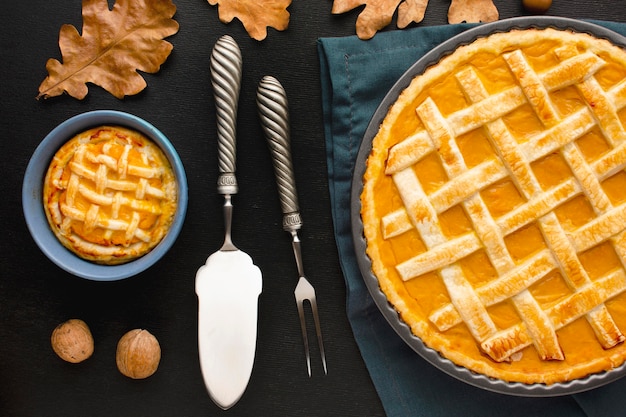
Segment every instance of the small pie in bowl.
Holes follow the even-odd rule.
[[[144,135],[134,130],[119,126],[106,125],[89,129],[76,135],[62,146],[53,157],[44,179],[43,194],[44,210],[52,231],[62,244],[81,258],[101,264],[112,265],[128,262],[148,253],[164,238],[173,222],[177,204],[177,185],[175,175],[167,158],[158,146]]]
[[[531,28],[495,33],[461,46],[414,78],[390,108],[372,142],[372,149],[367,159],[360,202],[366,252],[382,292],[414,335],[447,359],[478,374],[510,382],[554,384],[617,368],[626,361],[626,140],[626,51],[606,40],[568,30]]]

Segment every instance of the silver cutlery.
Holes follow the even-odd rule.
[[[302,331],[308,373],[311,377],[311,364],[304,308],[306,300],[310,305],[312,312],[324,373],[328,373],[319,317],[315,290],[305,276],[303,266],[300,240],[297,231],[302,227],[302,220],[300,215],[294,175],[290,144],[290,133],[287,98],[284,88],[277,79],[271,76],[266,76],[260,81],[257,92],[257,104],[262,127],[270,149],[276,178],[283,217],[282,225],[284,230],[292,235],[292,245],[296,261],[299,277],[294,293]]]
[[[227,409],[233,406],[242,396],[249,382],[255,357],[257,332],[258,299],[262,289],[262,274],[249,255],[238,249],[233,243],[231,237],[232,213],[232,196],[239,191],[235,175],[236,155],[236,120],[242,69],[242,61],[240,49],[232,37],[225,35],[216,42],[211,57],[211,72],[217,112],[218,134],[218,161],[219,165],[218,192],[224,196],[224,210],[225,236],[223,246],[216,252],[209,256],[205,264],[196,273],[196,291],[198,298],[198,340],[200,364],[204,381],[211,398],[220,408]]]

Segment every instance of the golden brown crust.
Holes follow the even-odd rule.
[[[481,374],[509,381],[552,384],[611,369],[626,361],[626,271],[626,131],[626,52],[607,41],[587,35],[551,29],[527,29],[495,34],[463,46],[415,78],[393,104],[375,136],[365,172],[361,215],[372,269],[384,293],[414,334],[451,361]]]
[[[78,134],[62,146],[55,155],[49,167],[44,182],[43,200],[46,216],[54,233],[63,245],[84,259],[104,264],[117,264],[127,262],[147,253],[161,241],[171,226],[177,206],[177,188],[175,176],[167,159],[157,145],[138,132],[118,126],[101,126]]]

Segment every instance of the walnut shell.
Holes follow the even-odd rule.
[[[149,377],[156,372],[160,361],[161,351],[159,343],[155,336],[146,330],[140,329],[135,329],[128,332],[119,340],[116,353],[116,361],[119,371],[126,376],[135,379],[141,379]]]
[[[89,328],[83,320],[77,319],[71,319],[58,325],[53,331],[51,337],[51,344],[54,351],[60,358],[68,362],[77,363],[84,361],[92,355],[94,351],[94,341]]]

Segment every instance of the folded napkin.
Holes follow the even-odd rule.
[[[403,416],[505,416],[510,417],[544,415],[573,417],[577,416],[606,417],[626,415],[626,378],[585,393],[551,398],[525,398],[494,393],[471,386],[440,371],[417,355],[394,331],[379,311],[369,294],[358,267],[351,236],[350,217],[350,192],[353,169],[360,143],[371,117],[386,93],[400,76],[418,59],[435,46],[473,25],[462,24],[417,28],[408,30],[379,33],[370,41],[362,41],[355,37],[318,39],[318,50],[321,67],[321,80],[330,193],[335,235],[347,290],[347,313],[355,338],[388,417]],[[626,24],[595,21],[623,35],[626,35]]]

